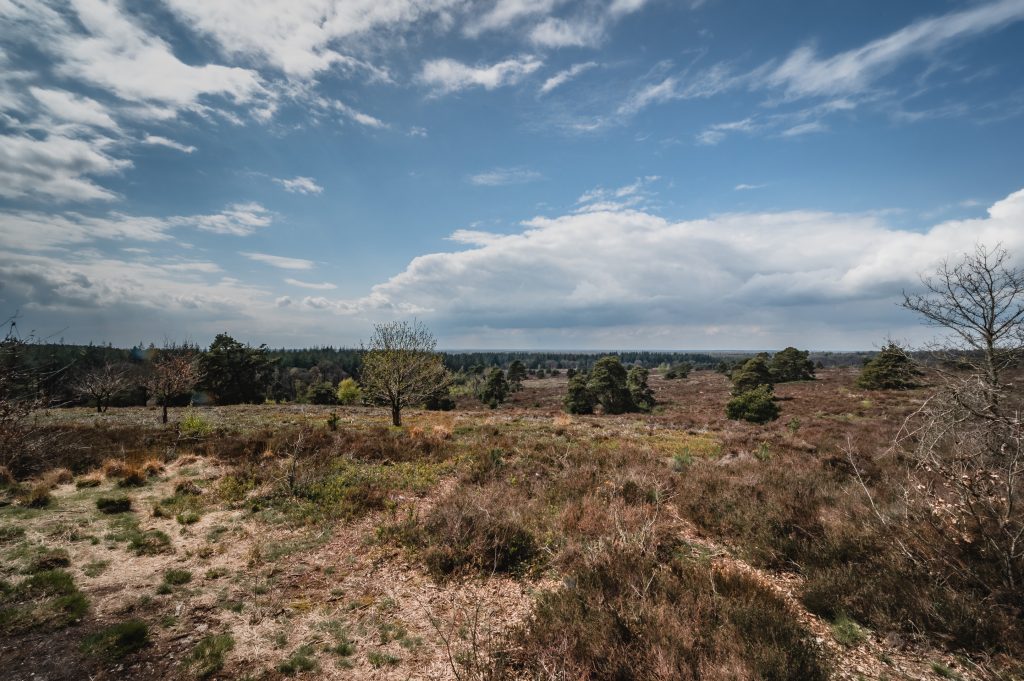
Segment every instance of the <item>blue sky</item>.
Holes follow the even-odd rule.
[[[566,0],[162,0],[158,2],[0,0],[0,311],[44,336],[120,344],[190,338],[205,344],[218,331],[273,345],[358,344],[378,321],[419,317],[447,348],[574,348],[762,349],[792,344],[820,349],[871,348],[888,336],[919,343],[930,334],[894,304],[900,292],[943,258],[985,242],[1024,252],[1024,0],[914,2]]]

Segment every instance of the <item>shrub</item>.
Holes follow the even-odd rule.
[[[235,642],[230,633],[210,635],[202,639],[185,658],[183,664],[193,677],[199,679],[208,679],[223,669],[225,654],[234,648]]]
[[[189,583],[192,579],[192,572],[186,569],[171,568],[164,571],[164,582],[170,585],[175,586],[183,585]]]
[[[538,554],[539,545],[526,525],[518,505],[497,487],[458,492],[445,498],[433,507],[413,537],[429,570],[440,578],[468,570],[476,570],[487,573],[498,572],[513,573],[521,570]]]
[[[179,424],[179,432],[185,436],[194,437],[200,437],[208,435],[213,431],[213,425],[194,409],[188,409]]]
[[[763,424],[778,418],[780,413],[778,405],[774,402],[771,385],[761,385],[731,399],[726,406],[726,414],[728,418],[735,420],[745,420],[750,422]]]
[[[314,670],[318,668],[318,664],[314,656],[314,650],[313,646],[307,644],[299,647],[287,658],[278,664],[277,668],[279,672],[287,676],[291,676],[299,672],[310,671]]]
[[[587,379],[587,389],[593,397],[595,403],[600,404],[605,414],[619,414],[635,410],[636,407],[633,402],[627,382],[627,373],[617,356],[606,356],[597,360]]]
[[[31,486],[27,491],[22,494],[22,504],[30,508],[44,508],[50,505],[52,498],[50,494],[51,486],[45,481],[43,481]]]
[[[155,477],[163,473],[165,469],[164,463],[155,458],[150,458],[141,465],[141,469],[148,477]]]
[[[12,486],[16,483],[14,476],[7,466],[0,465],[0,488]]]
[[[771,375],[776,383],[809,380],[813,380],[815,376],[815,365],[809,358],[809,351],[801,351],[793,347],[788,347],[773,356],[770,367]]]
[[[731,378],[733,386],[732,395],[738,396],[762,386],[771,386],[774,380],[765,355],[757,355],[732,372]]]
[[[567,392],[563,402],[565,411],[571,414],[592,414],[595,406],[595,402],[594,398],[587,387],[587,379],[585,374],[575,374],[568,380]]]
[[[339,382],[336,392],[336,399],[338,404],[343,405],[354,405],[362,403],[362,392],[357,382],[352,378],[345,378]]]
[[[124,469],[121,478],[117,484],[121,487],[138,487],[145,486],[148,481],[148,475],[141,467],[132,466]]]
[[[83,618],[89,607],[88,599],[78,590],[70,573],[60,569],[35,572],[14,587],[0,588],[0,634],[13,635],[26,632],[38,627],[61,628]]]
[[[516,642],[508,661],[527,678],[542,677],[632,680],[663,678],[693,680],[708,678],[749,678],[810,681],[828,679],[829,671],[820,647],[781,598],[746,573],[719,570],[687,556],[684,548],[667,545],[636,545],[628,543],[605,545],[589,553],[583,565],[566,581],[571,586],[541,595],[527,623],[514,629],[509,637]]]
[[[145,647],[150,643],[147,624],[139,620],[130,620],[125,622],[113,625],[87,637],[83,643],[83,649],[87,652],[101,656],[111,660],[119,660]]]
[[[691,363],[687,362],[681,362],[671,366],[665,374],[664,377],[670,380],[687,378],[693,367]]]
[[[894,343],[890,342],[872,359],[865,364],[857,380],[857,386],[864,389],[875,390],[883,389],[894,390],[908,390],[918,386],[918,379],[923,375],[905,351]]]
[[[486,379],[479,396],[482,402],[490,405],[493,409],[499,404],[505,401],[509,391],[509,384],[506,379],[504,372],[500,368],[494,367],[488,373]]]
[[[132,506],[130,498],[126,496],[120,496],[118,497],[101,497],[97,499],[96,504],[97,509],[106,514],[116,514],[130,511]]]
[[[98,487],[102,482],[102,474],[95,472],[79,477],[75,482],[77,488],[87,488]]]
[[[649,370],[640,366],[635,366],[629,369],[627,376],[627,385],[632,403],[635,408],[641,411],[650,411],[655,404],[655,400],[653,392],[648,385]]]
[[[311,404],[320,405],[332,405],[337,404],[337,396],[336,389],[330,382],[324,381],[309,386],[303,396],[303,400]]]
[[[28,567],[28,572],[33,573],[44,572],[56,569],[70,566],[71,562],[67,551],[61,548],[44,550],[32,558]]]

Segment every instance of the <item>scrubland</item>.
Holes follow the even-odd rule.
[[[658,405],[651,414],[568,416],[561,411],[565,377],[530,380],[497,410],[468,399],[449,412],[409,411],[396,429],[383,408],[272,405],[175,409],[166,427],[151,408],[54,409],[39,416],[53,438],[45,461],[0,481],[0,676],[6,679],[350,678],[403,679],[1021,679],[1024,630],[1019,614],[991,607],[967,584],[935,576],[908,559],[901,547],[928,537],[917,533],[898,536],[878,518],[900,511],[908,464],[893,438],[930,389],[899,392],[857,390],[855,370],[821,370],[818,380],[776,386],[782,418],[764,426],[724,419],[730,386],[726,376],[702,370],[681,381],[650,377]]]

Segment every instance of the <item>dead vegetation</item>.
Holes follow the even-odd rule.
[[[0,665],[11,678],[280,678],[849,679],[1018,678],[1024,642],[1019,612],[991,600],[970,583],[941,579],[905,551],[920,539],[882,525],[877,516],[905,509],[906,453],[890,446],[906,416],[920,408],[928,388],[902,393],[856,390],[853,371],[833,370],[814,381],[778,386],[782,417],[766,427],[724,419],[730,385],[722,375],[698,371],[685,380],[650,379],[660,403],[651,414],[571,417],[559,413],[565,378],[530,380],[497,411],[467,403],[448,413],[408,412],[406,428],[389,428],[379,413],[357,407],[235,407],[196,410],[208,428],[185,434],[177,424],[159,428],[148,410],[112,408],[100,418],[91,409],[53,410],[42,419],[60,437],[48,472],[0,476]]]

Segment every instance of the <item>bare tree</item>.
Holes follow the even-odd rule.
[[[928,324],[946,329],[951,334],[943,341],[947,356],[951,354],[958,365],[970,368],[974,381],[980,381],[982,404],[963,406],[979,408],[979,414],[995,418],[999,415],[999,398],[1004,389],[1002,382],[1004,371],[1019,359],[1024,342],[1024,270],[1010,266],[1010,254],[1000,246],[990,250],[983,245],[978,245],[973,254],[967,254],[954,264],[944,260],[932,277],[922,278],[924,292],[912,295],[904,293],[904,307],[922,315]],[[969,395],[978,396],[976,390]]]
[[[49,404],[48,399],[41,387],[48,379],[62,372],[62,368],[44,374],[33,365],[29,358],[29,349],[34,340],[30,335],[26,340],[18,335],[15,318],[11,317],[2,324],[9,329],[0,341],[0,467],[24,473],[38,472],[46,466],[45,458],[55,438],[54,432],[40,424],[35,417],[37,412]]]
[[[95,404],[98,413],[105,411],[111,398],[118,393],[130,387],[131,383],[128,368],[122,365],[108,363],[101,366],[90,369],[76,379],[72,384],[72,389],[80,396],[90,398]]]
[[[907,423],[902,438],[916,454],[917,473],[908,495],[917,501],[917,521],[932,529],[931,558],[935,563],[991,592],[1015,593],[1024,577],[1024,425],[1021,420],[1019,398],[1004,379],[1024,347],[1024,270],[1011,267],[1009,254],[1003,249],[979,247],[955,264],[943,263],[933,276],[923,279],[924,293],[904,296],[904,307],[922,315],[928,323],[948,330],[949,335],[936,354],[949,368],[936,367],[939,378],[937,390]]]
[[[162,408],[162,423],[167,424],[169,403],[173,398],[192,391],[199,380],[200,374],[198,367],[198,351],[189,345],[177,346],[172,344],[154,352],[149,372],[143,383],[149,394]]]
[[[364,350],[361,384],[365,395],[373,402],[390,406],[393,426],[401,426],[401,410],[408,406],[421,404],[432,394],[449,383],[450,379],[440,354],[435,351],[436,340],[427,327],[420,322],[395,322],[376,324],[373,335]]]

